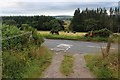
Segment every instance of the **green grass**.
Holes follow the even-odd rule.
[[[44,72],[45,69],[50,65],[52,57],[52,53],[45,47],[44,46],[40,47],[40,48],[37,52],[36,50],[37,56],[36,54],[37,58],[36,59],[32,61],[29,65],[29,67],[27,67],[23,77],[26,78],[40,78],[42,75],[43,77],[42,72]]]
[[[116,53],[110,53],[110,55],[104,59],[102,57],[100,54],[90,54],[92,55],[89,54],[85,55],[85,59],[87,63],[87,66],[94,75],[98,78],[118,78],[118,54]]]
[[[66,76],[70,75],[73,71],[73,65],[74,59],[72,55],[65,54],[64,56],[64,60],[62,62],[60,69],[61,73],[65,75]]]
[[[37,47],[33,45],[31,45],[28,47],[23,49],[23,51],[16,50],[8,51],[3,51],[3,57],[2,55],[3,61],[3,78],[10,78],[12,79],[10,80],[14,80],[11,78],[39,78],[42,76],[42,72],[50,65],[52,57],[52,54],[46,47],[42,46],[38,48],[39,47],[35,48]]]
[[[113,38],[113,42],[118,43],[120,43],[120,33],[114,33]]]
[[[59,34],[65,36],[81,36],[87,34],[84,32],[76,32],[75,34],[70,32],[71,33],[65,33],[64,31],[60,31]],[[38,31],[38,33],[45,35],[51,34],[50,33],[50,31]]]

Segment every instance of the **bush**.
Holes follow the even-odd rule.
[[[3,50],[9,50],[9,49],[18,49],[18,46],[20,50],[20,47],[24,47],[25,45],[24,44],[27,44],[27,42],[26,42],[28,40],[28,37],[29,35],[19,36],[19,37],[13,37],[13,36],[20,35],[20,34],[23,34],[23,32],[20,31],[20,29],[18,29],[16,26],[8,26],[8,25],[4,25],[2,26],[2,37],[3,37],[3,40],[2,40],[2,48]],[[13,37],[13,38],[12,38]]]
[[[22,24],[21,26],[22,30],[27,30],[29,27],[29,25],[27,24]]]
[[[18,28],[15,26],[3,25],[2,26],[1,30],[2,32],[2,38],[4,38],[14,36],[22,33],[19,28]]]
[[[93,36],[105,37],[109,37],[110,34],[112,34],[112,32],[106,28],[96,31],[93,31]]]
[[[37,30],[33,30],[32,33],[34,41],[35,44],[39,46],[40,46],[44,41],[43,37],[39,34],[38,35]]]
[[[2,56],[3,60],[2,67],[3,71],[2,72],[3,78],[11,78],[11,80],[13,80],[13,78],[22,78],[26,68],[30,67],[30,65],[33,61],[35,64],[36,57],[33,55],[37,55],[36,56],[41,58],[37,53],[39,52],[38,46],[40,46],[43,41],[44,41],[40,34],[37,34],[37,31],[31,28],[30,27],[28,31],[27,29],[27,32],[26,31],[22,31],[15,26],[11,26],[3,25],[2,28],[2,34],[3,38],[2,43],[2,51],[3,49],[2,54],[3,54]],[[45,63],[39,63],[41,64],[37,64],[37,66],[43,65]],[[31,41],[30,39],[30,34],[32,37]],[[28,32],[29,33],[24,35],[25,32],[26,33]],[[33,32],[29,34],[30,31],[31,31]],[[41,59],[37,59],[38,61]],[[20,34],[24,34],[22,35]],[[37,51],[38,49],[38,52]]]
[[[30,30],[25,31],[21,31],[20,29],[15,26],[13,26],[3,25],[2,28],[2,38],[3,36],[2,44],[2,48],[3,50],[16,49],[21,49],[28,46],[28,42],[29,44],[33,43],[38,46],[40,46],[44,41],[41,35],[37,33],[37,31],[31,27],[27,28]],[[30,36],[32,39],[33,40],[30,40]],[[29,32],[32,31],[32,33]],[[27,34],[24,34],[25,33]],[[24,35],[21,35],[22,34]],[[21,36],[18,36],[19,35]]]
[[[109,37],[110,34],[112,34],[112,32],[106,28],[103,29],[94,31],[93,32],[93,37]],[[90,32],[92,31],[89,31],[85,36],[85,37],[90,36]]]

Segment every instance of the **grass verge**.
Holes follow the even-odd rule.
[[[42,75],[43,77],[42,72],[44,72],[45,69],[50,65],[52,57],[52,53],[45,47],[43,46],[41,47],[36,51],[37,55],[35,56],[37,56],[35,60],[34,60],[28,65],[30,66],[26,68],[26,72],[24,74],[24,78],[40,78]]]
[[[60,69],[62,74],[64,74],[66,76],[70,75],[73,71],[73,65],[74,59],[72,55],[65,54],[64,56],[64,60],[62,62]]]
[[[89,54],[85,55],[85,59],[87,63],[87,66],[94,75],[98,78],[118,78],[118,54],[116,53],[110,53],[110,55],[104,59],[102,57],[100,54],[96,54],[90,55]]]
[[[42,72],[50,65],[52,57],[52,53],[45,47],[44,46],[38,47],[35,46],[31,44],[31,45],[28,46],[30,47],[23,48],[22,52],[21,50],[3,51],[3,57],[2,55],[3,61],[3,78],[10,78],[10,80],[13,80],[13,78],[17,78],[16,80],[20,78],[20,79],[23,78],[40,78],[42,76]]]

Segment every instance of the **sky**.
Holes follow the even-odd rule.
[[[119,0],[108,0],[110,1],[106,0],[45,0],[47,1],[43,0],[0,0],[0,16],[4,16],[17,15],[28,15],[26,16],[33,15],[44,15],[48,16],[49,14],[49,16],[64,15],[68,15],[73,16],[74,14],[75,9],[80,8],[82,10],[86,8],[93,9],[97,9],[95,8],[100,7],[108,9],[111,7],[117,7],[118,5]]]

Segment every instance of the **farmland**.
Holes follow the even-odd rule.
[[[2,71],[2,78],[7,78],[11,80],[21,80],[24,78],[30,79],[30,78],[34,79],[38,78],[101,78],[118,78],[119,76],[117,75],[119,68],[119,64],[118,59],[119,55],[118,53],[118,49],[120,42],[119,38],[120,38],[119,30],[120,24],[119,8],[115,7],[115,8],[110,7],[109,10],[106,8],[97,7],[93,9],[85,8],[84,9],[76,8],[73,15],[71,16],[68,15],[64,16],[49,16],[43,15],[37,14],[39,15],[34,15],[34,12],[29,6],[18,4],[23,7],[20,9],[17,6],[16,9],[14,9],[9,10],[7,11],[16,10],[23,10],[18,12],[24,13],[24,10],[26,10],[33,11],[33,15],[25,16],[26,15],[14,16],[2,16],[2,26],[0,26],[0,31],[1,29],[2,34],[0,34],[2,37],[0,47],[1,48],[2,48],[1,54],[2,52],[2,65],[1,63],[2,68],[0,71]],[[41,3],[37,5],[37,8],[34,8],[37,4],[33,3],[24,3],[27,4],[33,5],[34,10],[38,10],[41,11],[40,7],[38,7],[39,6],[44,6],[42,8],[46,7],[46,9],[48,5],[40,5]],[[58,4],[54,3],[52,5],[52,2],[49,6],[49,9],[51,9],[58,5]],[[57,6],[55,10],[60,9],[60,10],[64,9],[67,11],[65,8],[60,8],[60,4],[58,9]],[[46,10],[47,14],[49,14],[49,10]],[[69,5],[67,4],[61,4],[64,5]],[[74,5],[70,4],[68,4],[72,6]],[[75,4],[77,3],[72,3]],[[6,9],[9,7],[5,8]],[[60,13],[62,12],[61,10]]]

